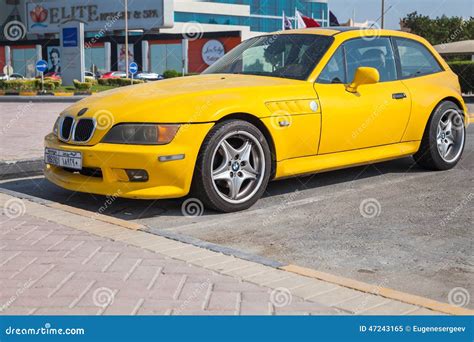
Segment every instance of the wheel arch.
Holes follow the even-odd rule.
[[[240,112],[238,113],[234,113],[228,114],[219,119],[216,123],[232,120],[240,120],[248,122],[252,124],[258,128],[262,133],[267,141],[270,148],[271,158],[271,170],[270,179],[273,179],[276,173],[276,150],[274,141],[272,136],[270,132],[264,123],[257,117],[248,113]]]
[[[421,133],[420,140],[422,139],[424,135],[432,117],[436,111],[439,106],[444,102],[448,101],[452,102],[458,106],[464,113],[465,120],[467,120],[467,116],[468,114],[465,109],[466,109],[465,106],[462,101],[458,98],[454,96],[450,95],[442,98],[436,101],[435,104],[431,110],[431,111],[425,120],[422,132]]]
[[[442,102],[446,101],[450,101],[454,103],[463,111],[465,119],[467,119],[468,112],[467,114],[466,109],[466,107],[464,103],[458,98],[453,96],[448,96],[442,99],[437,103],[430,116],[431,116],[434,111]]]

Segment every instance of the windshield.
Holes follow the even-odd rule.
[[[262,36],[253,38],[245,41],[235,48],[204,71],[205,74],[227,73],[259,75],[294,79],[303,80],[307,79],[311,72],[332,43],[333,38],[328,36],[315,35],[311,34],[277,34],[270,36]]]

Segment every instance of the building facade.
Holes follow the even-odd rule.
[[[59,43],[59,26],[62,21],[74,19],[84,22],[85,30],[85,66],[87,70],[103,73],[108,71],[125,69],[125,54],[128,53],[129,59],[138,63],[141,70],[151,72],[162,73],[166,70],[173,70],[191,73],[199,73],[225,53],[247,38],[264,33],[281,30],[283,13],[292,20],[296,9],[306,15],[314,18],[323,26],[328,26],[329,17],[327,0],[207,0],[163,0],[163,7],[154,9],[153,5],[161,0],[139,0],[129,1],[128,15],[129,21],[129,51],[125,51],[125,27],[124,12],[116,7],[118,2],[114,0],[89,0],[85,6],[81,0],[52,0],[44,1],[12,0],[0,0],[0,72],[4,65],[10,64],[16,72],[30,78],[36,75],[34,66],[37,60],[42,59],[48,61],[50,71],[60,72],[61,62]]]

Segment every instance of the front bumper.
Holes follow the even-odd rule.
[[[135,145],[99,143],[92,146],[75,145],[62,142],[52,133],[45,137],[45,147],[68,151],[78,151],[82,153],[82,167],[89,169],[100,169],[100,176],[88,176],[47,164],[45,165],[44,174],[47,179],[57,185],[68,190],[127,198],[150,199],[176,198],[185,196],[189,193],[196,160],[203,140],[213,125],[213,122],[203,124],[190,124],[181,126],[175,138],[169,145]],[[146,170],[149,178],[147,182],[130,182],[126,176],[124,169],[139,169]],[[184,153],[185,159],[164,162],[157,160],[161,156],[175,155]]]

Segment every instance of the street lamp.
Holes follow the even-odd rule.
[[[384,23],[385,7],[385,0],[382,0],[381,13],[382,11],[381,16],[381,28],[384,29]]]
[[[126,77],[128,80],[129,76],[129,68],[128,51],[129,53],[128,46],[128,0],[125,0],[125,65]]]

